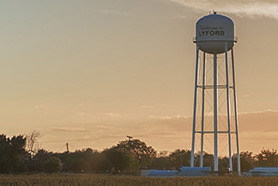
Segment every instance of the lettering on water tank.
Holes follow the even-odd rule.
[[[225,32],[223,31],[199,31],[199,36],[224,36],[225,34]]]
[[[224,28],[223,27],[211,26],[200,26],[199,36],[224,36],[225,34]]]
[[[200,29],[203,30],[217,30],[220,29],[216,26],[200,26]]]

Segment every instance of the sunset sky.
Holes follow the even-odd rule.
[[[164,150],[172,151],[178,148],[191,149],[191,139],[195,53],[195,46],[193,42],[196,21],[213,10],[232,18],[235,24],[238,42],[235,46],[235,58],[239,121],[240,151],[249,151],[258,152],[263,148],[278,149],[278,72],[277,48],[278,38],[278,3],[271,0],[238,0],[234,1],[196,0],[48,0],[6,1],[2,0],[0,4],[1,43],[0,47],[0,88],[0,114],[1,132],[9,136],[29,133],[36,129],[43,135],[39,140],[41,147],[47,150],[63,152],[67,149],[60,148],[68,141],[71,151],[88,147],[99,150],[110,147],[130,135],[143,141],[160,151]]]

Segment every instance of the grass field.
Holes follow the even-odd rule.
[[[0,185],[3,186],[181,186],[206,185],[204,186],[213,185],[218,185],[225,186],[229,185],[242,186],[263,186],[267,186],[278,185],[278,177],[215,177],[185,178],[187,177],[165,178],[150,178],[138,176],[112,176],[104,175],[82,174],[59,174],[55,175],[41,174],[36,175],[0,175]]]

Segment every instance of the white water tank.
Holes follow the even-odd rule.
[[[234,42],[236,42],[236,40],[234,34],[234,25],[233,21],[229,18],[225,16],[218,14],[215,11],[214,13],[203,17],[198,20],[196,24],[196,36],[194,40],[199,47],[199,49],[203,51],[204,52],[212,54],[217,54],[224,53],[225,51],[225,42],[227,42],[227,51],[228,51],[234,46]]]

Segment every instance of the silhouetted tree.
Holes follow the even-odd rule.
[[[61,160],[55,157],[52,157],[47,160],[46,161],[44,164],[44,172],[49,173],[59,173],[62,169],[62,165]]]
[[[241,171],[243,172],[247,172],[251,169],[253,168],[255,161],[254,157],[252,152],[244,151],[242,152],[240,152]],[[238,170],[237,158],[237,154],[234,154],[233,157],[233,170],[236,171]]]
[[[129,153],[113,149],[109,149],[103,152],[103,153],[106,158],[111,164],[113,169],[117,172],[121,172],[127,170],[129,170],[131,162],[131,157]]]
[[[218,169],[221,173],[222,172],[226,173],[230,171],[229,166],[229,158],[227,157],[219,157],[218,160],[218,166],[219,164]]]
[[[214,157],[213,155],[206,152],[204,152],[203,155],[203,166],[205,167],[209,167],[213,168]],[[200,166],[200,152],[198,152],[195,156],[195,166]]]
[[[27,166],[29,171],[32,172],[43,172],[44,170],[44,166],[46,161],[47,161],[52,157],[54,157],[54,154],[43,149],[40,149],[35,155],[28,163]]]
[[[185,166],[189,166],[190,158],[191,151],[188,150],[176,149],[174,152],[170,153],[169,157],[171,162],[171,165],[177,169],[180,169],[180,167]]]
[[[25,151],[24,147],[25,147],[26,140],[22,135],[16,136],[11,137],[13,138],[5,137],[7,136],[3,134],[1,135],[0,136],[0,173],[11,173],[22,172],[24,169],[23,158]]]
[[[29,133],[30,134],[25,135],[26,137],[26,150],[31,156],[30,155],[31,158],[36,154],[39,149],[38,144],[38,138],[42,136],[41,135],[40,132],[39,132],[35,130]]]
[[[268,150],[270,149],[265,150],[263,149],[260,153],[255,156],[256,160],[257,160],[255,164],[255,166],[264,166],[277,167],[278,165],[278,157],[277,150],[272,149],[272,151]]]
[[[138,166],[141,168],[146,168],[151,165],[151,160],[155,158],[156,157],[156,153],[155,149],[151,146],[148,146],[143,142],[138,139],[130,139],[132,140],[127,140],[119,142],[116,146],[112,147],[111,150],[115,150],[124,152],[128,152],[132,156],[134,161],[132,162],[133,166]]]
[[[104,154],[90,148],[79,150],[69,153],[68,152],[60,153],[55,154],[55,156],[61,160],[63,164],[63,171],[70,172],[110,172],[110,171],[112,167],[111,162],[106,158]]]
[[[159,157],[152,160],[152,169],[158,169],[162,170],[171,169],[173,168],[173,164],[170,163],[172,163],[169,157]]]

